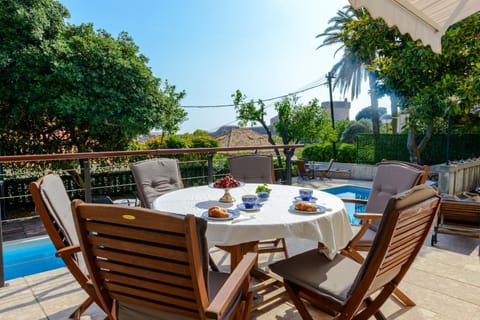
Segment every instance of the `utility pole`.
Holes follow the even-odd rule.
[[[332,87],[332,83],[331,83],[334,76],[330,71],[326,76],[326,77],[328,81],[329,90],[330,104],[330,112],[331,116],[332,128],[335,130],[334,108],[333,106]],[[335,140],[332,144],[333,150],[333,159],[336,159],[337,155],[336,144]]]

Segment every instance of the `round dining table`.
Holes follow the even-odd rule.
[[[300,187],[287,185],[269,184],[268,187],[272,189],[268,200],[261,202],[261,208],[256,211],[245,211],[238,208],[241,204],[241,196],[247,194],[254,194],[258,184],[248,183],[236,188],[230,189],[230,193],[235,200],[232,204],[218,201],[224,194],[224,190],[207,186],[190,187],[169,192],[157,198],[152,205],[155,210],[184,214],[193,214],[198,217],[205,216],[209,208],[213,206],[219,206],[233,210],[238,210],[239,216],[233,220],[219,221],[209,220],[206,233],[207,240],[210,246],[228,246],[234,248],[242,244],[250,243],[254,244],[260,240],[276,238],[299,238],[317,241],[323,244],[323,251],[331,260],[338,251],[346,246],[353,236],[352,230],[344,203],[337,196],[318,190],[313,190],[313,196],[316,200],[316,204],[325,208],[319,213],[298,212],[292,207],[299,195]]]

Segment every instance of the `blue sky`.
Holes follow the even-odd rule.
[[[232,104],[231,96],[238,88],[251,99],[265,99],[279,96],[325,82],[325,76],[341,55],[334,56],[336,48],[326,48],[316,49],[322,42],[314,37],[325,30],[331,17],[344,6],[348,4],[348,0],[200,0],[60,0],[71,13],[70,24],[93,23],[95,29],[104,29],[115,37],[122,31],[128,32],[143,54],[149,58],[149,65],[154,75],[176,86],[178,90],[186,90],[186,97],[181,101],[182,106],[198,106]],[[181,127],[181,133],[202,129],[212,131],[223,125],[237,124],[234,107],[222,108],[186,108],[188,119]],[[315,96],[321,101],[328,101],[328,86],[321,86],[298,95],[306,102]],[[351,120],[361,108],[369,105],[366,85],[360,98],[353,101],[350,116]],[[273,117],[275,113],[273,101],[270,105],[268,117]],[[334,100],[343,99],[339,92],[334,92]],[[382,99],[380,106],[388,106]]]

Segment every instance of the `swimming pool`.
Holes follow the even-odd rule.
[[[329,188],[321,190],[329,193],[334,194],[341,198],[354,199],[359,199],[368,200],[370,193],[370,188],[351,185],[344,185],[342,186]],[[349,203],[345,203],[345,204],[349,217],[351,223],[355,224],[359,222],[359,219],[357,219],[353,216],[355,212],[365,212],[365,205],[361,204]]]
[[[3,250],[4,270],[5,280],[9,280],[28,275],[39,273],[45,271],[51,270],[65,266],[62,259],[55,257],[55,248],[49,238],[50,237],[36,237],[32,238],[7,242],[3,244]]]

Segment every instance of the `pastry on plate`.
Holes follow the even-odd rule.
[[[295,204],[295,208],[296,210],[312,212],[316,212],[317,210],[317,206],[313,204],[308,202],[300,201]]]
[[[230,215],[226,209],[222,207],[217,206],[213,206],[208,209],[208,215],[209,217],[218,218],[229,218],[230,216]]]

